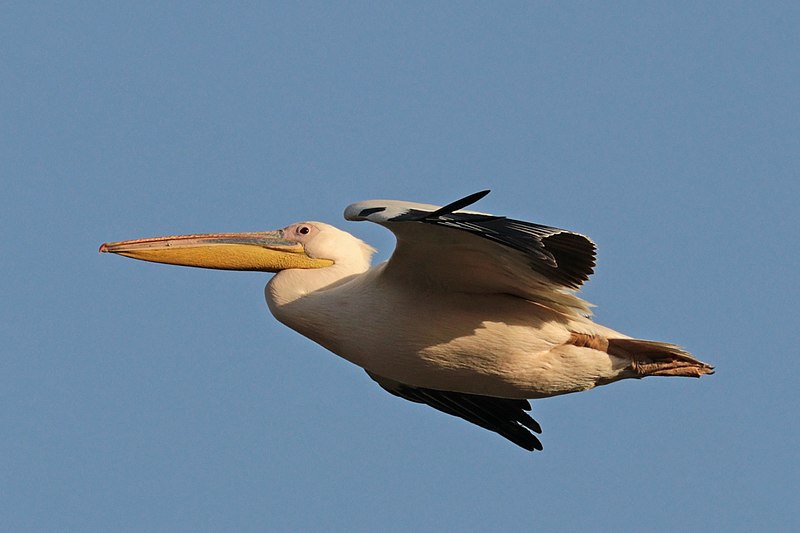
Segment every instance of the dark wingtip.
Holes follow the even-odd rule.
[[[444,206],[429,214],[426,218],[433,218],[452,213],[477,202],[491,192],[489,188],[469,195]]]
[[[530,433],[526,433],[525,435],[521,435],[517,438],[509,438],[513,443],[522,448],[530,452],[539,451],[543,451],[543,446],[540,440],[534,435]]]

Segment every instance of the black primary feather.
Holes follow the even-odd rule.
[[[532,432],[541,433],[541,426],[527,413],[531,408],[530,403],[523,399],[509,399],[416,387],[385,379],[368,372],[371,377],[388,392],[394,395],[413,402],[425,404],[447,414],[458,417],[491,431],[495,432],[517,445],[529,451],[542,450],[542,443]]]
[[[393,222],[415,221],[465,231],[480,237],[488,239],[521,252],[531,258],[530,267],[550,280],[567,288],[578,289],[594,271],[595,261],[595,247],[591,240],[580,234],[557,228],[499,216],[473,213],[460,213],[456,211],[473,203],[487,195],[490,191],[486,190],[468,196],[431,212],[411,208],[406,212],[389,220]]]

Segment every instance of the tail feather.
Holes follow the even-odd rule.
[[[631,377],[664,376],[699,377],[703,375],[714,373],[714,367],[699,360],[678,346],[666,343],[645,340],[621,338],[608,339],[608,354],[631,360]]]

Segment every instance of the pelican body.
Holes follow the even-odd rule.
[[[528,450],[542,450],[539,425],[529,415],[529,400],[577,392],[623,379],[650,376],[701,377],[714,369],[675,345],[632,338],[590,321],[590,305],[574,294],[593,271],[596,247],[586,236],[564,230],[462,209],[489,193],[483,191],[444,206],[376,199],[352,204],[344,211],[347,220],[376,222],[393,231],[398,244],[390,260],[370,269],[374,249],[350,234],[322,222],[301,222],[270,232],[174,236],[103,244],[99,250],[154,262],[230,270],[258,270],[276,273],[264,288],[269,309],[280,322],[363,369],[388,392],[462,418],[497,433]]]

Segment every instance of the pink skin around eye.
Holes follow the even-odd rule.
[[[315,229],[313,226],[306,224],[297,224],[288,227],[284,230],[285,234],[293,236],[295,239],[302,240],[311,236],[315,233]]]

